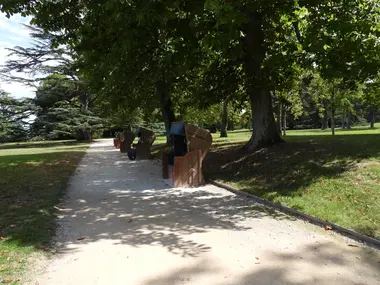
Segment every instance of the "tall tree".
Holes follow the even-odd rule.
[[[365,103],[369,109],[369,117],[370,127],[374,129],[376,117],[376,112],[379,110],[380,106],[380,75],[378,75],[375,79],[367,81],[364,88],[363,93],[363,98]]]
[[[0,142],[25,140],[29,135],[29,125],[31,121],[34,114],[35,107],[34,106],[30,99],[16,99],[12,97],[4,91],[0,89]]]
[[[52,138],[73,137],[79,140],[92,140],[92,133],[97,130],[102,128],[102,120],[90,110],[90,108],[81,102],[87,100],[81,98],[87,92],[86,87],[76,81],[68,79],[63,74],[52,74],[45,78],[37,89],[35,103],[39,108],[36,114],[36,118],[32,126],[35,131],[38,135],[42,135],[48,138]]]
[[[379,16],[380,8],[378,1],[374,0],[344,1],[319,1],[318,5],[310,1],[299,1],[307,10],[303,15],[306,22],[301,28],[303,39],[302,45],[309,55],[306,61],[313,64],[329,88],[330,104],[323,100],[325,115],[329,104],[330,110],[332,130],[334,135],[335,121],[335,115],[337,108],[343,108],[346,115],[346,121],[352,111],[352,95],[358,94],[356,82],[362,82],[368,78],[374,78],[378,72],[378,67],[380,63],[380,52],[378,45],[380,34]],[[327,126],[323,120],[323,128]]]
[[[93,102],[93,98],[89,91],[88,85],[83,75],[77,72],[77,67],[74,59],[76,55],[73,51],[63,46],[56,46],[55,43],[60,34],[46,33],[41,29],[29,25],[30,34],[34,41],[32,46],[27,48],[18,46],[10,49],[10,57],[0,71],[0,76],[7,81],[16,81],[26,85],[35,87],[37,89],[35,102],[40,108],[33,129],[40,125],[42,134],[54,137],[59,134],[63,134],[73,136],[81,140],[91,140],[91,132],[101,127],[100,118],[94,115],[90,109]]]
[[[227,1],[223,0],[175,1],[100,1],[92,0],[63,2],[59,5],[54,1],[43,0],[30,3],[24,1],[10,0],[1,9],[11,14],[17,11],[34,14],[36,23],[48,30],[65,31],[64,39],[68,43],[85,42],[85,38],[94,38],[99,40],[92,43],[93,56],[100,59],[92,65],[86,60],[85,66],[103,70],[103,65],[118,66],[121,61],[125,68],[104,68],[105,72],[100,72],[100,81],[119,75],[112,81],[117,84],[125,73],[129,79],[136,73],[143,82],[153,82],[156,87],[161,103],[167,110],[170,105],[166,95],[177,79],[185,75],[188,68],[187,64],[194,62],[199,43],[204,43],[215,52],[233,49],[233,53],[221,53],[242,66],[244,88],[251,102],[253,131],[248,147],[253,149],[280,142],[281,138],[274,119],[271,92],[277,89],[280,69],[284,75],[297,62],[303,65],[316,66],[325,80],[364,78],[370,77],[377,70],[379,54],[376,49],[378,38],[379,4],[374,0],[307,0]],[[140,86],[134,80],[130,83],[135,86]],[[137,91],[139,99],[142,93]]]

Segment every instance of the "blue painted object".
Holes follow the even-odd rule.
[[[182,123],[172,123],[170,130],[170,135],[174,135],[185,136],[185,125]]]

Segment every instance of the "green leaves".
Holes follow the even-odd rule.
[[[379,13],[378,3],[371,1],[342,1],[319,1],[318,5],[312,5],[310,1],[304,1],[300,2],[307,8],[307,23],[304,27],[305,41],[303,45],[306,50],[313,54],[312,61],[315,62],[325,78],[346,77],[354,79],[363,79],[371,74],[377,73],[377,67],[379,64],[379,51],[378,47],[379,37],[378,29]],[[373,9],[368,7],[372,5]]]
[[[169,1],[165,0],[148,1],[128,0],[84,0],[64,1],[58,5],[55,1],[27,1],[7,0],[0,8],[9,14],[20,12],[34,14],[33,22],[44,30],[55,34],[50,46],[57,50],[62,43],[69,47],[76,62],[76,71],[80,71],[81,79],[87,83],[89,92],[96,95],[96,102],[110,114],[139,109],[144,114],[150,114],[157,110],[160,104],[155,88],[157,81],[163,82],[171,87],[167,90],[176,110],[182,114],[184,108],[208,108],[228,97],[237,105],[242,105],[247,99],[248,90],[252,90],[249,96],[256,96],[260,88],[266,88],[290,104],[294,115],[303,113],[301,96],[314,96],[315,102],[329,99],[329,86],[342,81],[341,106],[352,111],[352,102],[358,99],[348,91],[356,88],[352,82],[364,82],[368,79],[373,80],[377,75],[380,62],[380,4],[374,0],[281,0],[226,1],[222,0]],[[307,92],[300,76],[306,69],[318,74]],[[134,121],[134,114],[129,120]]]
[[[20,140],[26,139],[28,136],[28,127],[30,122],[30,116],[34,114],[35,107],[29,99],[24,99],[18,100],[10,96],[6,93],[0,89],[0,142]]]

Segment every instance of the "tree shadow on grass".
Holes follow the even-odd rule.
[[[252,152],[244,150],[244,143],[219,146],[213,149],[210,154],[206,157],[203,168],[207,177],[211,179],[251,185],[244,190],[271,200],[281,196],[289,196],[302,195],[302,191],[310,185],[321,180],[336,177],[357,167],[357,163],[372,157],[380,157],[380,135],[363,135],[347,136],[343,135],[334,137],[328,136],[291,136],[288,143],[282,144]]]
[[[3,239],[2,243],[10,245],[11,244],[18,246],[32,246],[38,249],[49,244],[55,232],[56,224],[56,215],[57,210],[54,208],[59,202],[67,187],[69,179],[74,172],[86,150],[82,149],[77,151],[25,154],[16,155],[12,154],[0,156],[0,235]]]
[[[274,211],[267,211],[247,200],[215,187],[192,189],[171,189],[160,178],[160,166],[150,161],[129,161],[127,156],[109,147],[95,147],[89,149],[89,155],[85,156],[76,174],[70,181],[71,186],[65,199],[58,209],[58,228],[55,245],[59,254],[71,254],[82,250],[82,246],[94,244],[99,241],[107,241],[114,245],[127,245],[133,248],[142,248],[148,246],[166,249],[170,254],[197,259],[201,262],[195,268],[190,265],[168,276],[147,280],[144,284],[181,284],[188,280],[183,278],[192,278],[201,272],[206,275],[219,270],[218,263],[214,264],[204,256],[211,252],[218,242],[219,230],[225,233],[248,232],[247,236],[255,234],[260,237],[260,231],[256,231],[247,220],[259,220],[266,224],[269,220],[294,219]],[[273,284],[265,282],[272,272],[278,281],[287,281],[287,266],[291,261],[292,256],[282,255],[281,268],[266,266],[258,271],[233,276],[238,281],[232,284]],[[35,237],[31,239],[21,235],[9,235],[8,241],[22,245],[40,246],[41,242]],[[216,234],[213,239],[207,241],[196,239],[197,235],[205,234],[212,231]],[[318,260],[313,260],[311,255],[307,255],[313,264],[320,265],[327,258],[320,254]],[[268,252],[268,260],[279,258],[277,252]],[[311,254],[312,249],[301,247],[299,254]],[[231,284],[223,277],[227,273],[221,272],[221,284]],[[294,282],[279,282],[274,284],[301,284]],[[318,251],[329,250],[324,243]],[[340,261],[335,259],[335,264],[344,265],[345,260]],[[335,255],[342,252],[332,245]],[[42,229],[51,235],[54,229]],[[37,229],[41,231],[41,225],[34,224]],[[230,243],[236,245],[238,241],[232,239]],[[260,277],[256,283],[251,280]],[[147,269],[149,269],[149,260],[147,260]],[[50,222],[52,216],[48,215]],[[220,284],[216,282],[208,284]]]
[[[39,249],[44,248],[50,244],[56,228],[55,218],[59,215],[58,246],[61,252],[74,250],[67,248],[68,244],[89,243],[103,239],[118,240],[118,243],[139,246],[156,244],[166,248],[171,252],[185,256],[195,256],[202,252],[210,250],[209,246],[184,238],[184,235],[206,232],[210,229],[225,229],[241,231],[249,229],[239,223],[250,217],[259,219],[270,216],[276,219],[294,219],[275,211],[269,210],[254,205],[250,202],[229,193],[211,193],[200,189],[181,192],[170,188],[160,180],[160,167],[156,164],[152,169],[145,166],[153,162],[139,161],[129,161],[127,155],[111,148],[104,149],[103,145],[95,145],[89,151],[91,155],[86,156],[77,170],[77,174],[69,182],[73,185],[66,198],[74,203],[56,207],[65,193],[69,180],[84,152],[73,152],[18,155],[2,159],[14,166],[0,168],[4,178],[2,182],[5,190],[0,193],[1,202],[0,231],[8,244],[16,244],[20,246],[33,246]],[[71,232],[60,232],[68,223],[79,230]],[[84,241],[76,241],[80,236],[87,236]]]

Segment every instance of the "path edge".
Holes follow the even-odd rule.
[[[230,186],[223,183],[218,182],[211,180],[207,181],[213,185],[222,188],[239,196],[245,197],[257,203],[295,217],[299,219],[303,220],[311,224],[324,227],[329,225],[332,229],[331,230],[354,240],[362,243],[370,247],[380,250],[380,241],[378,240],[349,229],[343,227],[326,220],[301,212],[293,208],[288,207],[282,204],[273,202],[259,197],[241,190],[238,190]]]

